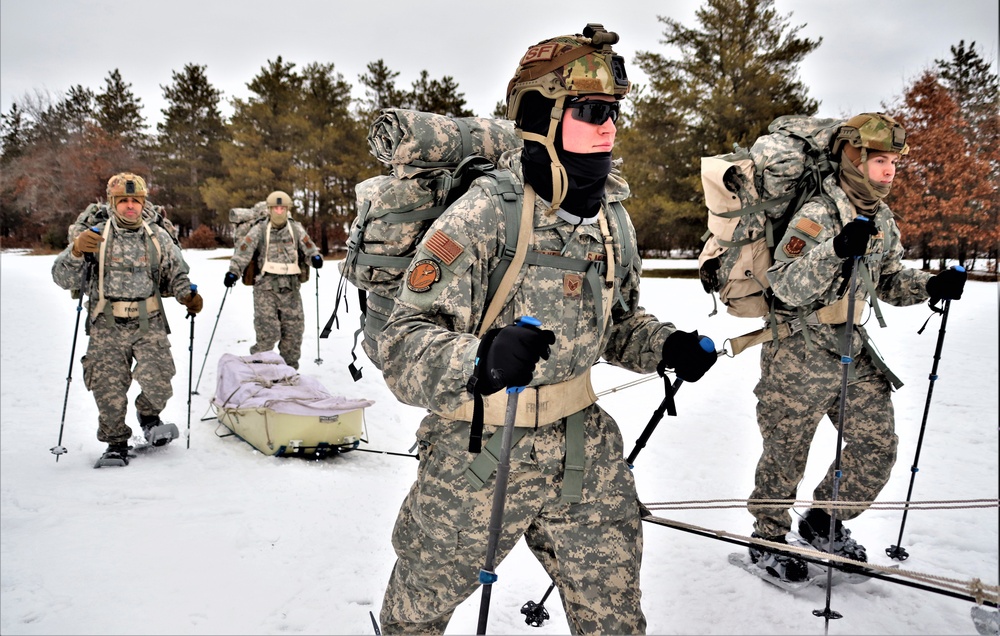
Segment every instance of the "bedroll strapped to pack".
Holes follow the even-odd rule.
[[[231,208],[229,214],[229,220],[233,225],[234,249],[238,246],[254,226],[259,223],[266,223],[269,217],[269,213],[266,201],[259,201],[251,208]],[[299,272],[299,279],[302,284],[309,280],[309,269],[305,255],[298,245],[298,239],[295,235],[291,219],[288,219],[289,229],[292,234],[292,238],[297,247]],[[242,281],[244,285],[250,286],[254,285],[258,269],[257,261],[260,256],[260,248],[259,246],[242,273]]]
[[[481,183],[500,203],[509,217],[519,218],[522,190],[506,172],[494,170],[495,163],[505,151],[519,147],[521,143],[512,121],[470,117],[456,118],[405,109],[384,109],[372,124],[368,137],[370,153],[391,169],[391,174],[373,177],[356,185],[358,213],[352,224],[347,244],[347,255],[340,265],[341,279],[338,285],[336,307],[319,337],[327,338],[336,319],[346,280],[358,288],[362,327],[355,333],[355,345],[359,335],[363,335],[362,348],[378,369],[382,369],[377,350],[377,338],[390,314],[403,277],[420,241],[433,221],[479,177],[490,177]],[[494,293],[514,252],[514,246],[508,246],[506,260],[491,279],[490,291]],[[361,374],[352,362],[349,369],[357,381]]]
[[[769,134],[760,136],[749,149],[736,147],[732,153],[702,158],[702,179],[708,211],[708,230],[703,238],[707,240],[699,257],[700,274],[706,293],[717,293],[730,314],[740,317],[765,317],[771,312],[771,294],[766,272],[773,263],[773,251],[782,237],[793,214],[809,199],[822,192],[823,179],[837,170],[837,163],[829,151],[829,141],[844,121],[793,115],[776,118],[768,127]]]

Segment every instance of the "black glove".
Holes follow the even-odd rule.
[[[311,261],[312,267],[316,269],[322,268],[324,261],[321,255],[317,254],[317,255],[312,256]]]
[[[503,328],[491,330],[485,334],[481,342],[477,356],[479,361],[475,375],[469,386],[470,389],[483,395],[490,395],[506,387],[526,386],[531,382],[535,366],[540,359],[548,359],[551,345],[555,343],[554,331],[542,330],[534,326],[511,325]]]
[[[233,287],[236,283],[239,277],[235,273],[231,272],[227,272],[224,279],[224,283],[225,287],[229,288]]]
[[[658,366],[658,372],[662,375],[665,368],[672,368],[675,372],[677,377],[687,382],[696,382],[717,362],[717,355],[714,351],[707,351],[703,348],[697,331],[691,332],[675,331],[666,338],[663,347],[663,357]]]
[[[930,297],[930,303],[935,304],[941,300],[959,300],[962,296],[967,278],[967,273],[964,269],[950,268],[939,273],[928,280],[926,284],[926,289]]]
[[[703,287],[707,293],[712,293],[718,290],[719,281],[718,274],[721,264],[719,258],[716,257],[706,260],[699,270],[699,274]]]
[[[842,230],[833,240],[834,251],[838,257],[844,258],[864,256],[867,251],[869,239],[879,233],[875,223],[859,217],[846,224]]]

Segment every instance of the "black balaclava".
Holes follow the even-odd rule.
[[[605,191],[605,183],[611,170],[612,153],[575,153],[564,150],[562,144],[562,123],[560,122],[556,131],[554,145],[556,152],[566,171],[568,179],[568,191],[560,207],[570,213],[585,219],[593,218],[598,214]],[[552,183],[551,160],[545,146],[535,141],[525,140],[522,152],[522,162],[525,181],[531,185],[539,196],[548,201],[552,201]],[[529,92],[523,96],[517,123],[522,130],[545,136],[548,132],[551,110],[556,102],[536,92]],[[567,101],[574,99],[567,96]]]

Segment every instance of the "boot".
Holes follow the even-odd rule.
[[[808,566],[806,562],[796,556],[776,553],[764,546],[750,544],[749,551],[751,561],[759,567],[766,570],[770,575],[785,581],[796,582],[805,581],[808,577]],[[772,537],[763,537],[755,532],[750,536],[770,541],[788,545],[784,536]]]
[[[831,516],[822,509],[809,509],[799,522],[798,531],[802,538],[818,550],[825,552],[831,552],[829,545]],[[867,562],[866,548],[851,537],[851,533],[838,518],[835,523],[832,554],[862,562]]]
[[[158,415],[146,415],[138,414],[138,419],[146,441],[153,446],[162,446],[167,444],[179,436],[179,432],[175,424],[166,424],[160,419]]]
[[[106,450],[98,461],[97,467],[108,466],[128,466],[128,454],[129,448],[127,442],[109,444]]]

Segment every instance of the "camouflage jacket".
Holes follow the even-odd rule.
[[[132,301],[145,299],[154,296],[157,290],[154,280],[158,279],[160,295],[186,299],[191,293],[188,266],[179,248],[164,229],[154,224],[147,224],[159,245],[159,254],[154,244],[148,243],[145,230],[141,227],[135,230],[121,229],[113,222],[104,244],[104,297],[110,301]],[[53,281],[64,289],[73,290],[80,289],[83,275],[87,269],[88,282],[85,292],[88,297],[88,307],[94,307],[99,297],[100,274],[97,259],[90,263],[84,256],[79,257],[72,255],[72,243],[57,256],[52,268]],[[106,222],[95,226],[104,234]]]
[[[384,362],[383,374],[390,389],[403,402],[441,412],[449,412],[472,399],[465,387],[474,370],[481,321],[486,309],[487,279],[499,260],[499,252],[504,243],[506,221],[501,209],[478,181],[429,228],[405,276],[392,314],[379,340],[379,352]],[[630,263],[621,263],[621,234],[628,232],[634,245],[635,231],[626,215],[627,227],[615,227],[613,215],[607,215],[614,244],[615,267],[628,270],[605,295],[619,300],[611,305],[609,326],[576,273],[539,265],[523,265],[508,301],[490,328],[505,327],[521,316],[530,315],[540,320],[543,328],[553,330],[556,340],[548,360],[540,360],[530,386],[559,383],[583,374],[602,356],[610,363],[638,372],[652,372],[661,358],[663,341],[676,329],[669,323],[662,323],[639,307],[640,258],[636,254]],[[530,249],[543,254],[558,254],[577,259],[601,260],[607,257],[599,224],[573,225],[552,214],[546,214],[546,203],[536,198],[534,210],[534,233]],[[520,149],[505,152],[497,167],[509,170],[516,181],[521,182]],[[613,174],[608,181],[608,198],[621,200],[628,195],[627,185]]]
[[[228,270],[239,277],[256,253],[257,257],[257,270],[254,285],[266,288],[289,287],[298,288],[298,275],[284,275],[262,272],[261,268],[265,261],[263,252],[266,243],[268,247],[267,261],[274,263],[290,264],[299,262],[299,251],[303,253],[307,259],[320,253],[300,222],[290,219],[282,226],[274,227],[267,220],[254,224],[244,238],[235,248]],[[266,240],[266,231],[270,227],[270,241]]]
[[[824,181],[824,188],[830,198],[814,197],[793,215],[785,235],[775,248],[775,262],[766,274],[777,299],[776,312],[781,316],[796,315],[799,307],[807,313],[832,304],[847,294],[849,286],[845,280],[844,260],[835,254],[832,240],[858,213],[833,174]],[[869,242],[868,254],[861,261],[870,274],[879,300],[895,306],[907,306],[921,302],[929,298],[925,288],[931,274],[902,265],[903,248],[900,241],[900,231],[888,206],[884,202],[879,204],[874,219],[880,234]],[[868,295],[865,285],[858,283],[857,299],[864,299]]]

